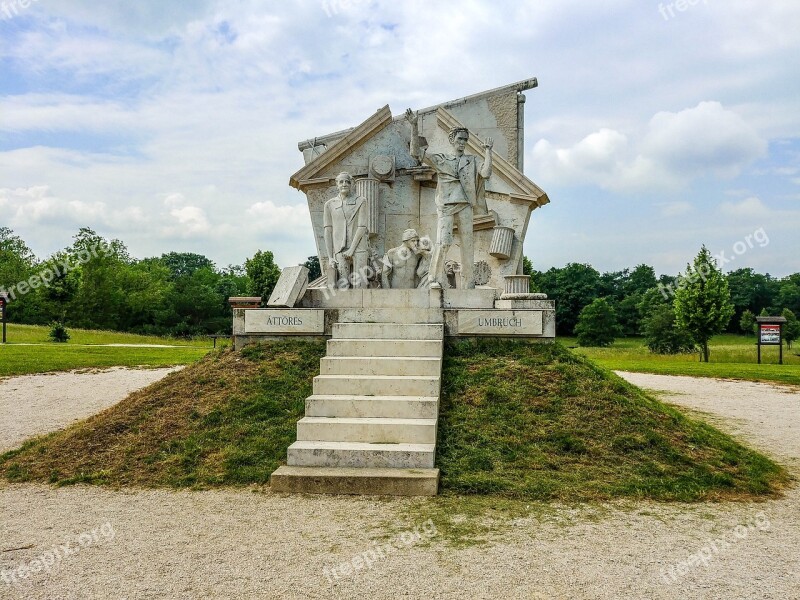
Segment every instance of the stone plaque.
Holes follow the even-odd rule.
[[[245,334],[265,334],[282,335],[305,334],[324,334],[324,310],[306,309],[252,309],[245,311]]]
[[[543,311],[507,310],[459,310],[458,315],[458,335],[516,336],[541,336],[543,332]]]
[[[280,277],[267,303],[268,306],[285,307],[291,307],[295,306],[299,299],[304,293],[308,284],[308,277],[309,271],[307,267],[299,265],[297,266],[287,267],[282,270]]]

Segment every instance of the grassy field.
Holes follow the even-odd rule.
[[[777,382],[785,384],[800,385],[800,344],[789,350],[784,345],[784,365],[778,365],[778,347],[762,347],[762,365],[757,364],[757,352],[754,337],[725,334],[712,338],[709,363],[700,363],[698,353],[675,355],[660,355],[651,353],[640,338],[619,339],[609,348],[578,348],[576,338],[559,338],[560,342],[608,369],[671,375],[683,375]]]
[[[488,341],[477,344],[462,343],[449,347],[445,359],[436,463],[442,472],[441,487],[444,497],[483,496],[503,500],[542,501],[588,501],[615,498],[644,498],[681,501],[743,499],[778,495],[788,478],[783,468],[710,426],[694,420],[559,345],[542,345],[519,342]],[[266,484],[272,471],[286,461],[286,449],[296,438],[296,422],[304,414],[304,402],[326,347],[323,343],[289,341],[247,348],[239,354],[230,350],[213,352],[201,361],[134,394],[108,410],[64,430],[28,442],[20,449],[0,456],[0,474],[13,481],[46,481],[58,484],[93,483],[117,486],[196,487]]]
[[[210,350],[212,343],[210,339],[184,340],[112,332],[69,329],[71,339],[66,343],[53,343],[48,339],[49,327],[8,324],[8,343],[0,346],[0,377],[86,368],[101,368],[115,366],[140,367],[156,367],[189,364],[199,359]],[[126,344],[163,345],[167,347],[114,347],[107,344]]]
[[[65,345],[137,344],[150,344],[183,346],[208,348],[212,345],[211,339],[205,338],[191,340],[151,336],[147,336],[109,331],[89,330],[68,328],[70,340]],[[9,323],[7,335],[8,344],[31,344],[52,343],[48,336],[50,328],[45,326],[23,325]],[[63,347],[65,344],[57,344]]]

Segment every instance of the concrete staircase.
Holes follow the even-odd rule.
[[[444,329],[442,324],[338,323],[334,327],[320,371],[313,383],[313,395],[306,399],[306,416],[297,423],[298,440],[289,447],[287,465],[279,468],[271,476],[271,489],[282,492],[402,495],[437,495],[439,472],[434,466]]]

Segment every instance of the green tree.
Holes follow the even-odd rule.
[[[262,305],[265,305],[275,286],[280,276],[280,268],[275,264],[273,253],[269,251],[262,252],[260,249],[252,258],[246,260],[245,267],[247,274],[251,281],[251,286],[250,293],[262,297]]]
[[[582,309],[598,297],[601,287],[601,276],[591,265],[575,263],[571,263],[560,269],[552,268],[543,273],[534,271],[533,276],[536,290],[545,293],[551,298],[556,300],[556,319],[558,330],[561,335],[572,335]]]
[[[184,276],[191,275],[196,271],[205,268],[215,269],[214,263],[205,256],[194,253],[188,253],[170,252],[161,256],[161,260],[169,269],[174,279]]]
[[[788,320],[783,327],[783,339],[787,342],[787,347],[791,349],[792,343],[800,337],[800,321],[790,309],[784,309],[780,315],[784,317]]]
[[[695,345],[689,333],[677,326],[675,313],[671,304],[666,303],[656,306],[643,320],[643,332],[646,344],[651,352],[661,354],[676,354],[690,352],[695,349]]]
[[[739,320],[739,325],[740,331],[746,335],[753,335],[755,331],[755,315],[749,309],[745,309],[741,316]]]
[[[597,298],[581,310],[575,332],[580,346],[607,346],[612,344],[619,333],[619,328],[614,310],[606,298]]]
[[[688,264],[684,278],[675,293],[674,306],[677,326],[688,331],[695,343],[702,349],[702,362],[709,362],[709,339],[724,330],[734,313],[734,307],[731,301],[727,280],[720,270],[707,248],[703,245],[693,264]]]
[[[735,312],[734,317],[731,321],[731,330],[735,329],[740,323],[741,317],[746,309],[757,315],[762,309],[775,306],[779,290],[780,282],[769,275],[756,273],[752,268],[742,268],[731,272],[726,275]]]
[[[795,273],[783,279],[779,283],[779,290],[773,306],[783,308],[787,308],[797,315],[800,314],[800,273]]]
[[[310,256],[304,264],[305,267],[309,269],[309,283],[321,277],[322,275],[321,267],[319,257],[315,255],[316,256]]]

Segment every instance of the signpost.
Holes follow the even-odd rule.
[[[761,348],[763,344],[767,346],[774,345],[779,346],[779,364],[783,365],[782,358],[782,335],[783,325],[786,321],[786,317],[770,317],[767,316],[755,318],[758,324],[758,337],[757,341],[758,351],[758,364],[761,364]]]
[[[6,311],[8,302],[8,298],[4,293],[0,293],[0,322],[2,322],[2,343],[5,344],[6,342],[7,334],[6,315]]]

